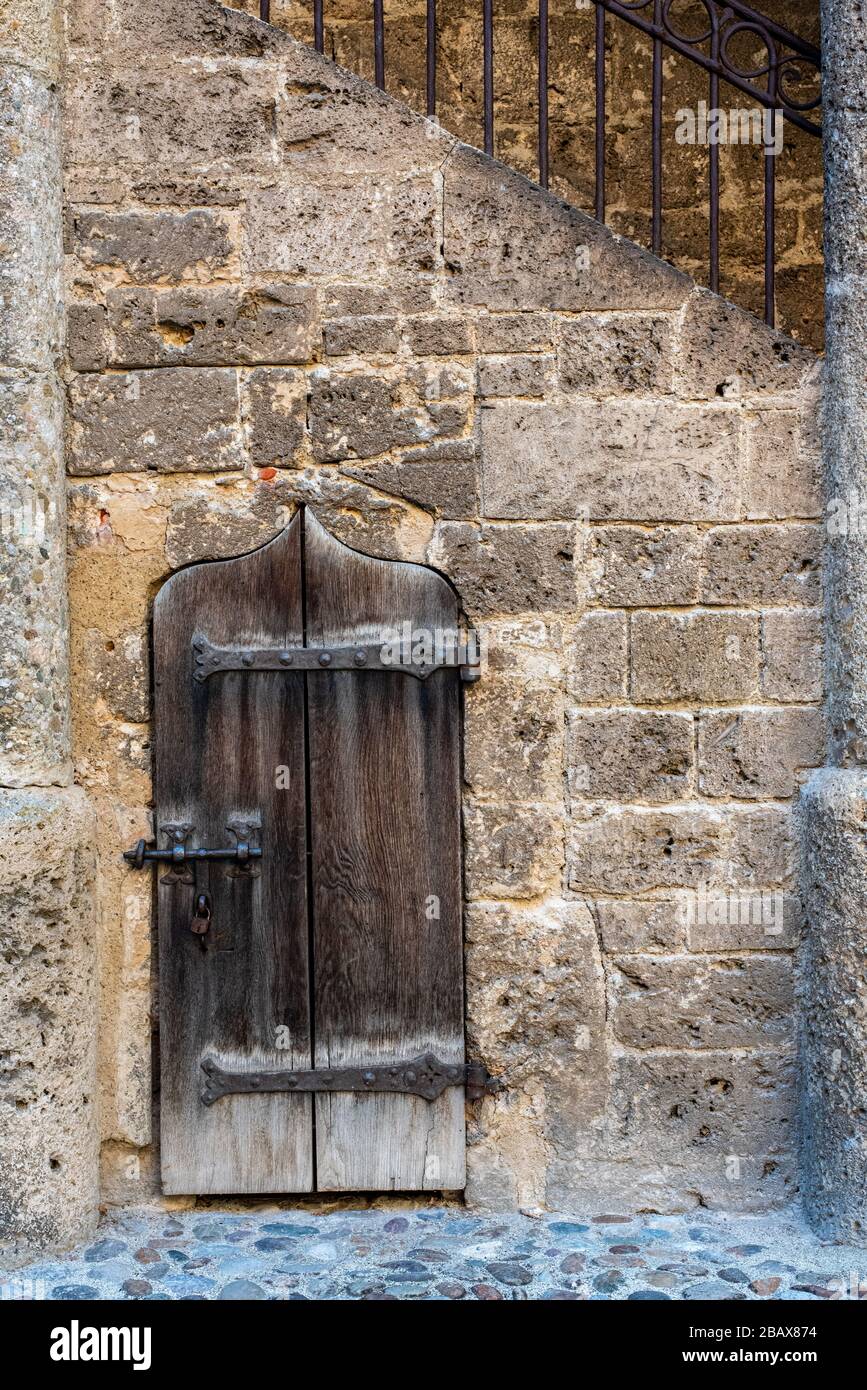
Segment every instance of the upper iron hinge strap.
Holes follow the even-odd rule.
[[[405,644],[382,643],[353,646],[262,648],[223,648],[215,646],[206,637],[198,636],[192,642],[194,657],[194,680],[201,683],[214,675],[229,671],[366,671],[409,675],[422,680],[440,669],[457,668],[463,681],[471,684],[480,678],[480,651],[477,633],[469,630],[459,641],[417,653],[407,649]]]
[[[225,1095],[254,1093],[303,1092],[399,1093],[416,1095],[433,1102],[449,1087],[465,1086],[467,1099],[473,1101],[498,1092],[499,1084],[482,1063],[445,1063],[432,1053],[427,1053],[410,1060],[387,1063],[375,1063],[364,1066],[272,1071],[225,1071],[212,1056],[205,1057],[200,1064],[205,1077],[200,1094],[203,1103],[209,1106]]]

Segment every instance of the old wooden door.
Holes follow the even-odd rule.
[[[140,864],[158,856],[162,1175],[169,1194],[379,1189],[458,1189],[464,1185],[464,1055],[459,808],[460,675],[471,676],[465,650],[395,648],[394,633],[457,634],[460,613],[455,593],[441,575],[418,565],[381,561],[346,548],[303,509],[273,542],[247,556],[182,570],[162,587],[154,611],[157,846],[130,853]]]

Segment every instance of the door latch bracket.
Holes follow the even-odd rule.
[[[170,872],[163,877],[163,882],[193,882],[189,867],[197,863],[215,861],[230,861],[236,873],[255,871],[252,864],[262,857],[263,850],[257,842],[260,826],[256,821],[235,819],[226,826],[236,842],[233,846],[191,848],[186,844],[195,827],[185,823],[170,823],[162,826],[162,832],[169,842],[165,848],[149,845],[141,838],[132,849],[124,851],[123,858],[137,870],[153,862],[170,864]]]

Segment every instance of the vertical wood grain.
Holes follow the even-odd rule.
[[[434,570],[361,556],[333,539],[308,510],[265,548],[234,560],[191,567],[167,582],[157,600],[154,618],[157,824],[191,822],[193,846],[232,844],[228,822],[241,816],[261,818],[262,859],[254,876],[217,862],[198,868],[195,885],[159,881],[162,1172],[166,1193],[307,1192],[314,1184],[314,1108],[317,1185],[323,1190],[458,1189],[465,1181],[463,1088],[450,1088],[433,1104],[413,1096],[254,1094],[224,1097],[208,1108],[200,1103],[201,1059],[209,1054],[228,1070],[286,1069],[406,1059],[429,1049],[452,1063],[464,1060],[459,803],[459,684],[456,670],[439,671],[423,682],[400,674],[360,671],[232,671],[194,683],[192,641],[198,635],[224,647],[357,645],[382,642],[395,627],[456,630],[460,613],[455,593]],[[210,893],[213,914],[210,932],[198,938],[188,929],[197,892]],[[280,1027],[290,1045],[276,1046]]]
[[[422,682],[400,674],[344,671],[308,673],[314,960],[315,1064],[322,1067],[407,1058],[429,1049],[448,1062],[464,1060],[459,805],[459,684],[456,670],[443,670]],[[458,1189],[465,1183],[463,1088],[451,1088],[433,1104],[412,1096],[331,1094],[316,1097],[317,1184],[321,1190]],[[444,579],[424,567],[373,559],[345,547],[331,537],[308,510],[305,531],[307,645],[374,643],[408,619],[414,628],[456,630],[459,614],[456,596]]]
[[[220,1193],[306,1191],[313,1186],[311,1097],[284,1094],[232,1096],[208,1108],[199,1099],[202,1057],[210,1054],[232,1071],[311,1065],[308,971],[303,675],[274,672],[218,674],[200,685],[192,680],[192,638],[199,634],[222,646],[298,646],[302,644],[301,515],[277,538],[262,549],[235,560],[194,566],[177,574],[161,589],[154,611],[156,806],[157,827],[176,820],[194,824],[193,846],[232,845],[227,823],[237,816],[260,816],[263,853],[258,875],[245,877],[219,861],[198,869],[197,887],[159,881],[161,1109],[162,1184],[167,1193]],[[188,930],[196,891],[211,893],[213,917],[210,931],[201,939]],[[282,767],[289,788],[277,789],[277,767]],[[277,1028],[283,1026],[289,1046],[279,1049]]]

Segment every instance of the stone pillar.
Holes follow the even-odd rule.
[[[867,27],[859,0],[822,0],[824,84],[826,315],[827,349],[822,434],[826,500],[826,665],[828,733],[827,766],[812,776],[801,801],[802,869],[808,928],[802,971],[802,1095],[803,1190],[808,1217],[821,1234],[867,1244],[867,534],[867,144]]]
[[[20,1261],[36,1250],[61,1246],[85,1235],[95,1222],[98,1146],[95,1083],[95,944],[92,907],[93,825],[85,795],[71,783],[63,436],[63,391],[58,372],[63,341],[62,200],[59,100],[62,13],[59,0],[0,0],[0,234],[5,256],[0,274],[0,599],[3,616],[0,676],[0,1011],[4,1049],[0,1079],[0,1253],[7,1264]]]

